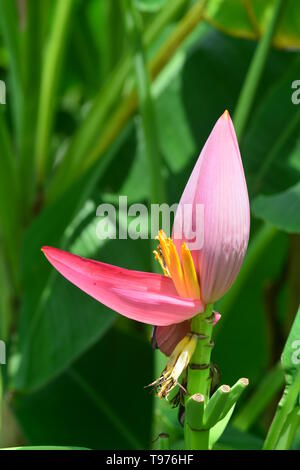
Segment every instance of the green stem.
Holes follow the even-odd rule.
[[[20,134],[20,122],[21,112],[23,104],[22,85],[21,56],[20,39],[20,32],[18,24],[18,15],[16,7],[16,2],[12,2],[11,0],[0,0],[0,27],[3,34],[3,38],[9,54],[9,68],[12,87],[13,117],[17,138],[17,147],[19,146]]]
[[[264,69],[273,38],[280,16],[281,11],[284,4],[284,0],[276,0],[269,23],[264,34],[257,47],[246,77],[238,102],[234,115],[234,121],[236,133],[239,139],[241,138],[250,113],[257,88]]]
[[[196,333],[199,337],[195,351],[191,359],[188,371],[187,394],[186,400],[188,400],[190,396],[197,394],[203,395],[206,404],[208,400],[210,391],[210,360],[212,345],[211,340],[213,328],[212,318],[213,304],[209,304],[204,312],[194,317],[191,323],[191,332]],[[209,449],[209,430],[198,430],[190,427],[187,416],[184,429],[186,448],[192,449]]]
[[[45,57],[42,73],[38,115],[38,124],[36,132],[36,157],[37,175],[40,182],[44,180],[46,172],[50,147],[49,143],[54,117],[56,101],[56,92],[58,87],[61,67],[62,67],[63,57],[67,41],[71,14],[76,2],[72,0],[64,0],[63,2],[58,1],[54,15],[53,22],[53,27]]]
[[[284,385],[284,375],[281,364],[279,362],[272,370],[267,373],[263,381],[259,385],[249,400],[241,410],[235,417],[233,421],[234,426],[242,431],[246,431],[250,429],[252,425],[262,413],[267,406]]]
[[[132,45],[134,50],[134,63],[137,89],[139,100],[145,143],[146,153],[148,160],[150,174],[152,202],[157,203],[165,201],[166,197],[164,187],[164,180],[162,174],[162,166],[161,157],[158,144],[158,140],[154,107],[151,91],[150,78],[147,68],[145,52],[142,39],[141,18],[139,17],[132,0],[123,0],[127,29],[130,36]]]
[[[209,431],[207,430],[201,430],[197,431],[191,430],[189,427],[189,429],[188,442],[187,440],[188,445],[186,445],[186,450],[209,450]]]
[[[283,396],[280,401],[274,418],[266,438],[264,445],[264,450],[271,450],[275,449],[278,442],[284,429],[288,416],[293,410],[296,401],[299,395],[300,387],[300,371],[292,384],[286,387]]]
[[[126,78],[130,73],[131,57],[126,56],[120,63],[106,84],[97,97],[88,116],[77,132],[49,188],[47,198],[49,202],[55,200],[75,178],[79,177],[82,172],[90,167],[99,159],[118,136],[137,108],[138,103],[135,89],[124,99],[109,119],[107,117],[120,94]],[[206,0],[197,2],[186,14],[177,25],[172,33],[160,49],[149,65],[151,79],[154,80],[178,49],[182,43],[201,21]],[[188,0],[176,0],[167,3],[165,8],[149,27],[145,34],[144,41],[145,45],[150,44],[161,30]]]

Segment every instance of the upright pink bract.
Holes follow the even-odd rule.
[[[195,216],[196,204],[202,204],[204,208],[204,242],[202,248],[194,250],[190,247],[196,268],[200,279],[202,300],[206,303],[214,303],[227,292],[237,277],[245,255],[248,243],[250,226],[250,215],[248,194],[242,162],[235,132],[229,113],[225,111],[215,125],[200,155],[184,191],[179,204],[184,218],[185,204],[193,204],[192,217],[186,218],[190,228],[186,233],[195,228],[196,220]],[[181,220],[176,213],[173,230],[173,234]],[[183,240],[174,240],[179,252]],[[189,242],[185,240],[189,247]]]

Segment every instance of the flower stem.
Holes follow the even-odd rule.
[[[197,394],[203,395],[205,404],[206,404],[209,398],[210,386],[210,359],[212,347],[212,340],[213,320],[212,315],[213,309],[213,305],[209,303],[203,313],[199,314],[192,319],[191,326],[191,332],[195,333],[198,337],[198,342],[190,363],[188,373],[187,392],[186,403],[190,396]],[[186,416],[184,434],[185,432],[185,440],[186,448],[194,450],[199,449],[209,449],[209,430],[202,430],[200,425],[198,429],[191,428],[188,421],[188,416]]]

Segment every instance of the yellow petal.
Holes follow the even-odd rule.
[[[200,299],[201,294],[200,292],[200,288],[196,271],[191,253],[185,243],[181,246],[182,264],[183,270],[186,289],[187,291],[188,297],[195,299]]]

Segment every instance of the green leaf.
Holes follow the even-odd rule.
[[[233,413],[235,406],[234,404],[232,407],[225,416],[212,427],[209,432],[209,445],[210,449],[212,449],[221,437],[226,428]]]
[[[145,12],[153,12],[157,11],[163,7],[166,2],[166,0],[134,0],[136,7],[137,8],[142,11]]]
[[[278,194],[267,196],[261,195],[255,198],[251,206],[253,215],[267,222],[288,233],[300,233],[300,213],[299,209],[300,205],[300,182],[294,186]]]
[[[131,46],[133,50],[133,61],[137,91],[139,102],[139,109],[142,121],[143,134],[145,141],[145,152],[148,162],[148,170],[150,174],[151,196],[152,203],[162,203],[165,199],[165,194],[164,179],[162,173],[161,156],[158,145],[157,132],[157,124],[154,109],[154,104],[149,72],[147,66],[145,49],[142,39],[142,29],[140,23],[140,17],[134,6],[132,0],[123,0],[126,26],[131,42]]]
[[[281,449],[285,445],[284,449],[288,449],[292,443],[296,430],[295,421],[298,422],[298,416],[300,400],[300,305],[291,329],[281,357],[281,362],[285,373],[286,385],[283,395],[280,401],[275,415],[265,440],[264,449],[270,450],[275,449],[279,445]],[[296,414],[293,413],[296,408]]]
[[[9,0],[0,0],[0,28],[3,35],[5,44],[9,53],[10,69],[9,68],[11,82],[13,117],[17,141],[19,144],[20,136],[20,124],[21,112],[23,104],[22,87],[21,53],[19,21],[16,3]]]
[[[215,448],[219,450],[261,450],[263,443],[261,438],[249,433],[239,431],[229,425],[224,432],[220,439]]]
[[[213,0],[208,2],[208,6],[206,12],[206,20],[219,29],[229,34],[245,38],[259,39],[263,33],[268,23],[271,11],[275,4],[276,0],[249,0],[245,1],[235,0]],[[279,47],[290,48],[300,48],[300,39],[299,30],[300,26],[299,19],[299,3],[294,0],[287,2],[283,11],[279,27],[274,39],[274,45]]]
[[[276,445],[276,450],[283,450],[290,449],[293,443],[294,438],[296,432],[299,427],[300,423],[300,406],[296,406],[287,417],[283,428],[280,436]]]
[[[131,74],[131,54],[126,54],[109,76],[104,85],[99,91],[95,97],[91,106],[84,120],[79,127],[73,138],[60,166],[50,186],[48,197],[51,200],[71,183],[70,182],[82,172],[82,168],[85,168],[91,164],[90,157],[95,155],[99,157],[98,146],[102,141],[103,127],[108,119],[109,114],[118,102],[127,77]],[[188,0],[174,0],[168,3],[149,25],[144,34],[143,39],[146,46],[150,45]],[[98,20],[95,25],[96,31],[100,30]],[[93,13],[93,7],[91,11],[91,16],[93,19],[98,17]],[[107,3],[101,3],[100,6],[105,9]],[[99,2],[94,2],[94,8],[99,6]],[[106,45],[107,40],[105,36],[102,42]]]
[[[34,323],[30,325],[28,336],[32,339],[23,343],[21,361],[13,384],[18,388],[27,391],[39,388],[61,372],[86,349],[106,333],[116,319],[115,313],[110,311],[94,300],[90,298],[62,278],[53,275],[54,280],[50,288],[48,296],[39,304]],[[28,311],[24,310],[23,314],[28,316]],[[26,329],[21,333],[26,334]]]
[[[235,107],[242,84],[242,78],[246,72],[253,53],[253,44],[228,37],[211,30],[205,31],[199,29],[198,33],[186,50],[182,48],[166,72],[159,77],[154,88],[158,95],[156,102],[156,113],[158,125],[160,147],[169,168],[172,173],[168,187],[172,201],[178,201],[193,165],[218,116],[222,114],[226,108],[231,112]],[[293,64],[295,53],[282,54],[277,51],[272,51],[268,60],[262,81],[257,93],[252,120],[241,143],[241,151],[246,172],[248,186],[252,194],[256,176],[266,155],[270,151],[281,131],[289,123],[290,117],[298,113],[297,107],[292,104],[290,86],[292,81],[299,71],[299,63]],[[287,148],[293,149],[293,140],[290,135],[277,160],[280,160],[274,178],[271,171],[262,179],[264,190],[266,178],[269,188],[279,190],[296,182],[298,176],[295,170],[283,165],[281,155],[288,155]],[[276,112],[275,108],[279,101],[282,102],[282,113]],[[293,128],[292,137],[297,136],[297,129]],[[179,175],[174,181],[174,173]],[[284,174],[285,181],[281,182]],[[272,171],[275,165],[271,165]],[[222,81],[218,80],[221,75]]]
[[[270,334],[266,316],[265,304],[262,302],[265,286],[272,279],[277,279],[283,268],[287,251],[287,236],[283,233],[278,233],[259,251],[260,255],[254,266],[250,267],[253,271],[248,273],[246,280],[235,295],[235,284],[224,298],[217,302],[215,307],[222,315],[221,319],[216,326],[214,330],[215,347],[212,354],[212,360],[217,363],[221,371],[223,383],[232,383],[239,377],[247,376],[251,387],[256,384],[265,371],[272,353],[270,346],[265,339]],[[234,344],[234,348],[229,348],[227,344]],[[231,301],[232,292],[235,296]],[[238,276],[236,283],[240,282]]]
[[[290,159],[293,150],[298,138],[298,129],[300,122],[300,114],[299,107],[294,105],[291,100],[291,83],[300,72],[300,59],[291,54],[283,54],[280,58],[291,59],[284,66],[284,62],[274,67],[283,70],[279,76],[275,73],[274,79],[268,91],[265,83],[261,83],[261,90],[266,89],[258,104],[254,109],[247,129],[241,144],[241,148],[250,196],[256,195],[260,192],[267,194],[278,192],[288,188],[299,181],[300,173],[293,165]],[[280,114],[278,110],[278,103],[280,103]]]
[[[284,374],[280,363],[278,363],[274,368],[266,372],[254,391],[250,398],[242,408],[240,412],[234,417],[233,422],[234,427],[235,427],[241,431],[247,431],[252,426],[275,397],[283,387],[284,381]]]
[[[32,390],[40,387],[62,371],[91,345],[106,333],[117,317],[115,313],[87,295],[53,272],[53,279],[42,297],[35,315],[34,322],[30,326],[30,341],[26,341],[23,346],[22,358],[14,385],[21,389]],[[101,261],[134,269],[147,270],[148,266],[145,262],[149,251],[149,245],[145,241],[119,240],[113,240],[105,244],[96,252],[92,250],[97,242],[94,225],[92,233],[80,243],[76,239],[76,254],[87,254]],[[47,261],[43,260],[46,269]],[[24,311],[24,315],[29,313]]]
[[[17,397],[15,405],[15,410],[29,445],[42,445],[46,442],[53,442],[60,446],[81,446],[96,449],[127,449],[148,448],[150,440],[152,397],[143,387],[152,380],[152,353],[150,345],[138,334],[133,335],[112,329],[107,335],[75,363],[68,371],[46,387],[36,393]]]
[[[0,164],[0,233],[2,246],[10,263],[10,267],[14,288],[18,285],[18,281],[19,231],[20,218],[19,209],[19,189],[17,177],[17,169],[11,140],[4,117],[5,115],[0,108],[0,149],[1,153]]]
[[[44,450],[57,450],[61,451],[70,450],[88,450],[90,449],[81,447],[65,446],[56,446],[46,445],[48,446],[42,445],[44,446],[29,446],[17,447],[3,448],[0,450],[19,450],[23,451],[30,450],[39,450],[37,451]]]
[[[291,385],[295,380],[298,375],[300,375],[300,305],[297,313],[286,343],[282,354],[281,361],[283,368],[285,372],[286,381],[287,385]]]

